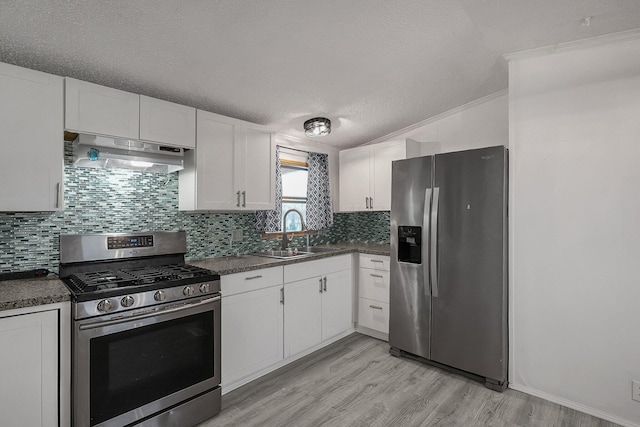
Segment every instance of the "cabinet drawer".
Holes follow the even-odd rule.
[[[265,288],[276,285],[281,285],[283,277],[282,267],[268,268],[221,276],[221,290],[223,297]]]
[[[351,254],[340,255],[324,258],[318,260],[308,261],[298,263],[284,266],[284,282],[288,283],[306,279],[339,271],[346,270],[351,268]]]
[[[359,271],[359,296],[364,298],[387,303],[389,302],[389,272],[385,271],[379,271],[362,268]]]
[[[388,256],[375,255],[365,254],[360,254],[359,263],[359,267],[362,268],[372,269],[384,271],[390,271],[390,257]]]
[[[389,304],[363,298],[359,298],[358,311],[358,324],[361,326],[378,331],[387,335],[389,331]]]

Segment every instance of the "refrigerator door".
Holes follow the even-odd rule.
[[[391,236],[389,345],[394,348],[427,358],[430,354],[430,342],[429,338],[431,309],[428,269],[429,261],[429,212],[431,200],[432,157],[421,157],[404,160],[394,161],[392,165]]]
[[[437,268],[434,272],[437,282],[432,301],[431,360],[488,378],[489,382],[503,382],[507,376],[507,293],[506,198],[507,194],[506,165],[506,149],[501,146],[482,149],[436,155],[434,171],[435,181],[434,188],[439,190],[437,209],[432,216],[438,220],[433,242],[437,249],[434,259]]]

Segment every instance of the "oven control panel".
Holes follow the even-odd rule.
[[[153,247],[154,243],[153,239],[153,235],[138,235],[134,236],[111,236],[107,238],[107,248],[111,249],[136,248]]]

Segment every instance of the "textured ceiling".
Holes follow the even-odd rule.
[[[143,94],[266,125],[279,132],[303,139],[302,122],[316,115],[332,119],[334,132],[318,141],[341,148],[352,147],[380,137],[507,87],[507,64],[502,54],[640,27],[640,0],[263,0],[138,0],[134,1],[62,0],[0,0],[0,61]]]

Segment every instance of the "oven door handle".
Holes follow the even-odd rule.
[[[209,303],[221,300],[221,296],[217,296],[215,297],[206,299],[195,303],[182,305],[178,307],[166,309],[161,311],[156,311],[135,316],[129,317],[125,317],[104,321],[80,325],[79,330],[85,330],[120,324],[121,323],[129,322],[147,318],[171,313],[192,308]]]

